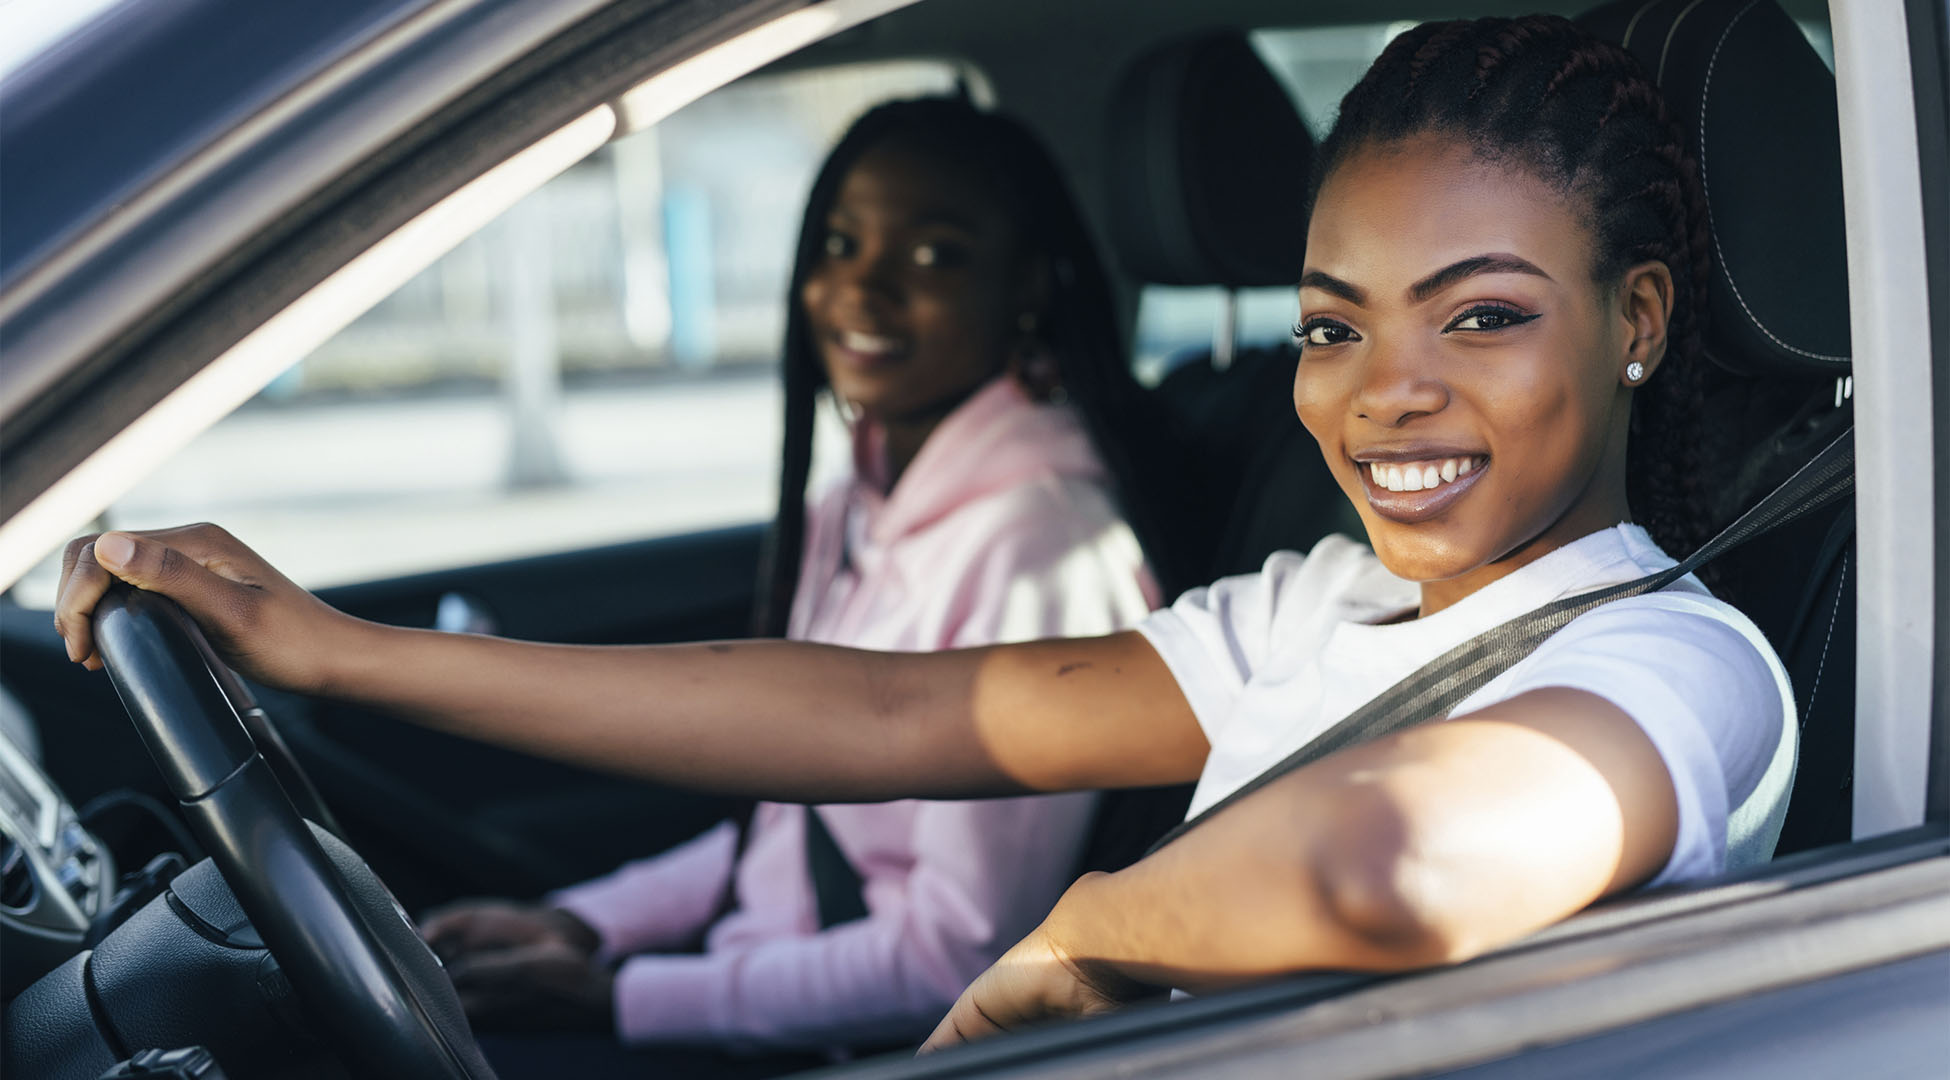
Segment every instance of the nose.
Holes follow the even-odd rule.
[[[1419,417],[1440,412],[1449,402],[1449,391],[1433,357],[1417,354],[1413,348],[1391,348],[1377,342],[1368,349],[1361,360],[1351,406],[1357,416],[1386,428],[1397,428]]]
[[[871,312],[883,306],[898,306],[902,299],[900,278],[895,265],[894,252],[882,245],[864,245],[849,258],[829,260],[826,270],[837,301]]]

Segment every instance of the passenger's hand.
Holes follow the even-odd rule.
[[[614,1031],[614,975],[579,949],[559,939],[505,949],[468,953],[445,965],[467,1016],[478,1028],[505,1031]]]
[[[1047,921],[979,976],[962,994],[919,1051],[923,1054],[1040,1022],[1079,1018],[1110,1011],[1152,989],[1118,975],[1109,966],[1074,957],[1061,945]]]
[[[562,909],[500,900],[465,900],[438,909],[421,920],[420,934],[436,954],[447,964],[469,954],[546,945],[565,947],[588,959],[593,957],[600,945],[600,936],[580,918]]]
[[[65,552],[54,626],[66,641],[68,657],[95,671],[102,666],[93,638],[92,616],[96,605],[116,578],[177,601],[200,626],[221,657],[247,677],[278,688],[314,694],[324,687],[332,660],[359,646],[350,642],[361,622],[333,609],[287,579],[255,553],[217,526],[203,524],[148,532],[111,532],[74,539]]]

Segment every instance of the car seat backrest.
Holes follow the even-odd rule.
[[[1773,0],[1624,0],[1595,9],[1578,20],[1588,30],[1625,46],[1658,82],[1699,166],[1708,212],[1714,274],[1708,287],[1706,349],[1715,366],[1708,379],[1710,489],[1721,493],[1713,525],[1720,527],[1771,489],[1853,421],[1847,397],[1850,347],[1838,115],[1833,76],[1793,21]],[[1746,612],[1774,644],[1790,674],[1802,727],[1800,762],[1778,853],[1849,839],[1854,692],[1854,556],[1852,503],[1780,529],[1721,560],[1715,589]]]
[[[1707,319],[1715,360],[1735,370],[1758,376],[1831,379],[1848,373],[1850,350],[1838,113],[1833,76],[1790,17],[1772,0],[1629,0],[1600,8],[1580,20],[1593,32],[1624,45],[1656,80],[1689,140],[1706,197],[1714,262]]]
[[[1243,32],[1223,31],[1173,43],[1134,60],[1115,84],[1108,126],[1109,224],[1113,249],[1121,269],[1141,281],[1169,285],[1219,285],[1233,288],[1295,284],[1301,273],[1306,222],[1303,198],[1314,150],[1308,130],[1279,83],[1254,52]]]

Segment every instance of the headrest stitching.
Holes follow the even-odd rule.
[[[1636,10],[1627,24],[1621,37],[1620,46],[1629,50],[1631,46],[1631,39],[1639,23],[1648,12],[1660,2],[1660,0],[1647,0]]]
[[[1772,342],[1791,353],[1813,359],[1843,363],[1850,363],[1851,357],[1823,354],[1796,347],[1783,340],[1767,328],[1744,299],[1725,256],[1715,223],[1709,183],[1706,147],[1706,116],[1714,69],[1722,48],[1739,21],[1761,1],[1751,0],[1728,23],[1713,50],[1705,76],[1700,109],[1698,161],[1702,191],[1706,196],[1708,223],[1718,264],[1737,302],[1752,324]]]
[[[1678,14],[1668,28],[1667,34],[1662,46],[1658,63],[1653,80],[1663,86],[1666,62],[1672,41],[1678,36],[1679,29],[1685,19],[1706,0],[1695,0]],[[1738,21],[1739,16],[1737,14],[1734,21]],[[1746,13],[1744,8],[1741,14]]]

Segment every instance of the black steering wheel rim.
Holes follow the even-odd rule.
[[[200,631],[193,639],[205,664],[258,752],[263,758],[300,815],[343,840],[346,834],[315,785],[270,718],[240,677],[218,657]]]
[[[340,1054],[364,1075],[493,1080],[444,974],[397,909],[379,911],[391,901],[361,862],[330,857],[246,732],[216,670],[221,666],[191,619],[167,597],[117,585],[99,603],[94,618],[96,645],[118,694],[190,825],[299,996]],[[371,878],[361,890],[348,884],[347,871]],[[407,927],[375,927],[389,917]]]

